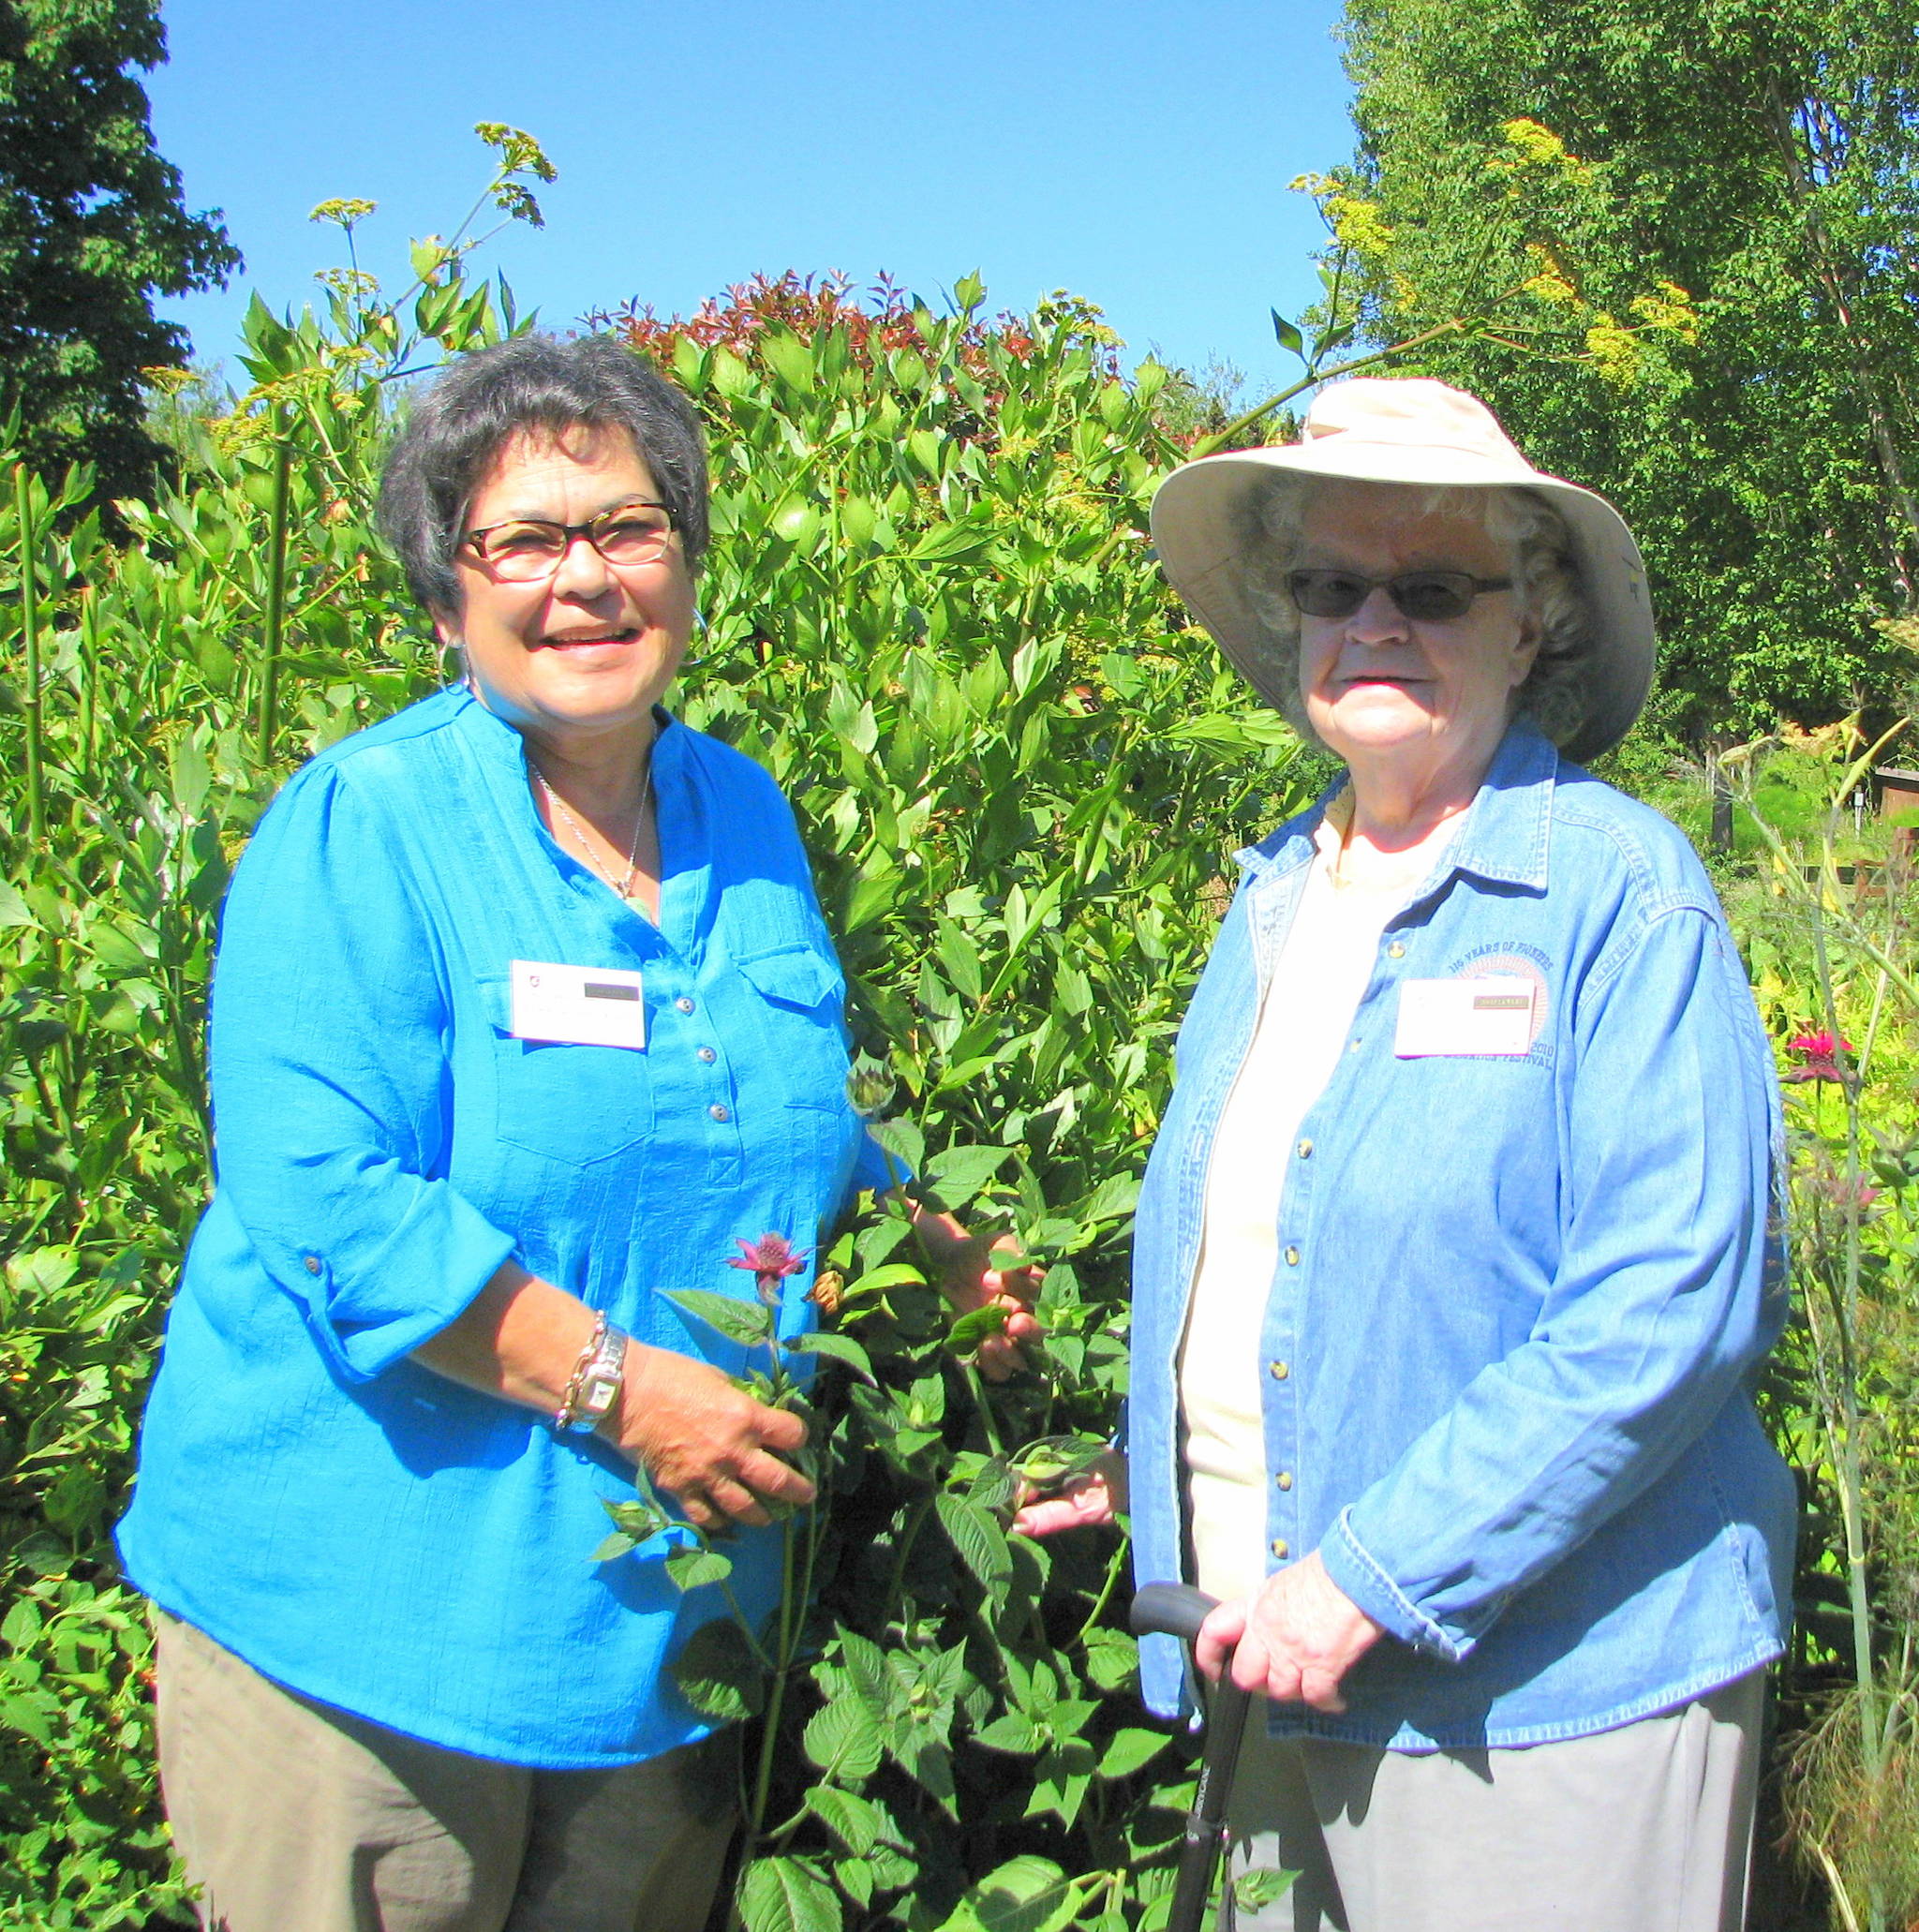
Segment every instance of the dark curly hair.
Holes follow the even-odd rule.
[[[578,425],[622,428],[631,436],[679,531],[687,568],[695,573],[708,542],[707,468],[700,423],[687,397],[638,354],[610,336],[589,336],[567,340],[531,333],[459,357],[415,399],[386,457],[379,502],[379,527],[402,561],[411,591],[428,610],[455,612],[461,600],[453,563],[467,504],[493,463],[515,437],[536,430],[558,433]]]

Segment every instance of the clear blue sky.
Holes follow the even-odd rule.
[[[301,7],[260,0],[164,0],[171,61],[148,79],[157,145],[182,170],[190,208],[220,208],[247,265],[229,291],[166,304],[208,363],[231,355],[248,288],[278,310],[309,299],[314,271],[341,261],[338,231],[308,224],[308,210],[329,196],[361,196],[380,204],[361,233],[363,264],[403,284],[408,237],[452,228],[486,175],[474,121],[503,120],[536,135],[560,171],[541,196],[546,228],[509,230],[484,258],[554,327],[637,294],[666,315],[757,271],[842,269],[861,282],[882,270],[930,299],[976,268],[995,306],[1022,307],[1059,286],[1099,303],[1132,349],[1194,365],[1217,353],[1242,367],[1254,393],[1287,374],[1267,312],[1297,313],[1317,289],[1308,258],[1320,234],[1312,204],[1287,182],[1346,157],[1352,144],[1331,0],[811,0],[668,7],[630,0],[382,0]]]

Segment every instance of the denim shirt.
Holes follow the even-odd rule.
[[[666,1667],[692,1628],[729,1612],[716,1587],[681,1593],[665,1573],[666,1537],[602,1564],[593,1554],[611,1528],[602,1504],[633,1496],[631,1470],[598,1436],[556,1434],[546,1417],[444,1379],[411,1360],[511,1256],[647,1343],[740,1372],[746,1352],[678,1311],[662,1290],[753,1294],[736,1242],[776,1230],[806,1251],[860,1185],[885,1185],[885,1170],[847,1102],[843,982],[787,802],[758,765],[664,715],[651,759],[662,858],[659,923],[622,902],[539,822],[520,736],[462,691],[447,691],[331,748],[290,780],[253,836],[224,911],[210,1032],[218,1185],[191,1245],[144,1424],[138,1490],[118,1538],[127,1573],[148,1594],[283,1685],[409,1735],[487,1758],[555,1769],[599,1768],[655,1757],[711,1728],[677,1693]],[[638,972],[646,1021],[642,1048],[515,1037],[509,989],[513,959]],[[779,1600],[781,1532],[744,1529],[729,1543],[737,1601],[755,1619]],[[813,1326],[810,1266],[782,1284],[781,1333]]]
[[[1338,1066],[1287,1150],[1275,1268],[1259,1330],[1270,1572],[1317,1549],[1334,1583],[1388,1633],[1348,1672],[1343,1717],[1275,1705],[1272,1728],[1407,1750],[1524,1746],[1599,1731],[1674,1706],[1763,1665],[1783,1649],[1795,1518],[1793,1483],[1755,1415],[1751,1385],[1785,1313],[1779,1241],[1780,1116],[1772,1058],[1723,916],[1696,856],[1671,824],[1569,764],[1526,722],[1509,732],[1453,845],[1388,926]],[[1136,1573],[1141,1582],[1185,1573],[1176,1365],[1198,1254],[1211,1143],[1307,874],[1324,801],[1255,847],[1177,1041],[1177,1085],[1153,1152],[1138,1214],[1129,1430]],[[1485,975],[1528,979],[1536,989],[1534,1044],[1524,1054],[1395,1056],[1401,983]],[[1145,1697],[1164,1716],[1183,1706],[1182,1669],[1171,1640],[1149,1639],[1141,1659]]]

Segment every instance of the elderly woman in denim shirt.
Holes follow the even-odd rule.
[[[1259,692],[1346,762],[1347,780],[1239,858],[1243,879],[1179,1037],[1177,1079],[1139,1207],[1128,1468],[1139,1580],[1185,1577],[1222,1600],[1200,1632],[1198,1663],[1272,1700],[1242,1761],[1232,1813],[1237,1860],[1301,1874],[1259,1925],[1364,1932],[1718,1932],[1743,1923],[1763,1668],[1782,1649],[1793,1523],[1793,1484],[1756,1419],[1750,1389],[1783,1314],[1773,1222],[1778,1113],[1770,1056],[1714,892],[1680,834],[1578,766],[1623,736],[1646,695],[1654,646],[1642,563],[1626,525],[1599,497],[1533,470],[1479,401],[1431,380],[1355,379],[1321,393],[1297,446],[1204,458],[1174,473],[1155,500],[1154,535],[1171,580]],[[1109,1515],[1126,1471],[1116,1467],[1020,1518],[1037,1534]],[[1178,1657],[1156,1638],[1142,1659],[1146,1697],[1168,1716],[1182,1703]]]
[[[681,1593],[665,1570],[671,1535],[596,1564],[607,1515],[643,1469],[691,1521],[729,1537],[735,1598],[755,1619],[777,1600],[781,1563],[769,1512],[809,1503],[802,1419],[736,1382],[747,1352],[680,1315],[667,1291],[762,1292],[789,1338],[812,1326],[811,1250],[856,1189],[887,1179],[847,1099],[843,983],[789,807],[763,768],[662,707],[687,647],[708,521],[701,431],[686,398],[613,340],[520,337],[456,362],[416,403],[387,467],[381,514],[416,592],[465,671],[460,683],[322,752],[288,783],[251,840],[224,913],[211,1037],[219,1184],[191,1247],[146,1420],[137,1498],[120,1534],[127,1571],[156,1602],[160,1763],[168,1809],[204,1923],[240,1932],[699,1932],[737,1813],[727,1740],[677,1693],[670,1665],[692,1630],[729,1612],[714,1586]],[[969,1306],[1006,1286],[951,1220],[915,1210],[956,1301]]]

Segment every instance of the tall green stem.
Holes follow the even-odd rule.
[[[1814,951],[1823,1018],[1834,1041],[1834,1055],[1848,1076],[1842,1086],[1845,1125],[1845,1161],[1839,1207],[1843,1235],[1843,1270],[1838,1294],[1832,1299],[1839,1330],[1840,1357],[1838,1385],[1841,1426],[1835,1446],[1848,1569],[1848,1591],[1859,1702],[1862,1760],[1870,1785],[1876,1791],[1883,1771],[1884,1743],[1873,1652],[1863,1500],[1857,1347],[1862,1247],[1861,1216],[1860,1106],[1857,1075],[1844,1066],[1845,1057],[1826,943],[1823,897],[1819,894],[1810,905]],[[1882,1932],[1886,1920],[1876,1884],[1868,1899],[1868,1923],[1873,1932]]]
[[[994,1415],[985,1390],[983,1379],[973,1362],[964,1360],[960,1366],[981,1421],[984,1434],[990,1452],[995,1456],[1003,1455],[1004,1449]]]
[[[1194,443],[1188,458],[1196,458],[1219,452],[1267,415],[1307,390],[1413,351],[1441,337],[1467,332],[1471,325],[1462,320],[1450,319],[1387,348],[1346,361],[1328,368],[1314,367],[1300,380],[1252,408],[1216,432]]]
[[[14,469],[15,498],[19,537],[21,620],[24,653],[25,688],[22,706],[26,740],[26,777],[29,837],[37,847],[44,835],[41,686],[37,607],[37,540],[33,519],[30,483],[24,464],[16,463]]]
[[[82,690],[82,719],[83,768],[88,784],[92,786],[97,760],[97,727],[100,672],[97,609],[95,590],[90,587],[83,597],[81,608],[81,637]]]
[[[257,720],[257,756],[261,765],[269,764],[277,725],[278,675],[285,620],[287,556],[291,449],[290,437],[284,433],[277,437],[270,518],[267,593]]]

